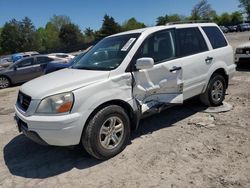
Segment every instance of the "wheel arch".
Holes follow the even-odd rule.
[[[85,122],[82,133],[82,136],[89,122],[94,115],[99,111],[105,107],[112,105],[116,105],[121,107],[126,111],[128,115],[130,120],[130,124],[131,130],[136,130],[138,127],[139,122],[140,118],[139,113],[136,111],[134,111],[130,104],[124,101],[119,99],[117,99],[113,100],[107,101],[101,104],[94,109],[88,117],[86,121]]]
[[[0,77],[3,77],[8,79],[11,85],[13,84],[13,83],[9,76],[5,75],[0,75]]]
[[[224,77],[224,78],[226,82],[226,88],[228,88],[229,82],[229,77],[226,72],[224,68],[220,68],[216,70],[215,70],[211,76],[210,79],[211,79],[214,74],[219,74]]]
[[[215,74],[219,74],[223,76],[226,82],[226,89],[228,88],[229,82],[229,77],[227,72],[225,68],[224,67],[221,67],[217,68],[210,72],[210,74],[208,75],[206,83],[202,91],[203,94],[205,92],[209,82],[213,76]]]

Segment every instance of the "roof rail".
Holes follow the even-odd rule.
[[[213,23],[213,21],[207,20],[188,20],[186,21],[169,22],[165,24],[167,25],[171,25],[180,24],[184,24],[199,23]]]

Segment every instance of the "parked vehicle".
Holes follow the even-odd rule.
[[[32,79],[40,76],[44,74],[44,65],[50,62],[55,60],[44,55],[38,55],[36,56],[32,56],[20,59],[14,63],[12,63],[9,67],[0,69],[0,89],[6,88],[10,86],[12,84],[22,83],[28,81]]]
[[[249,31],[250,30],[250,26],[249,23],[241,23],[243,24],[239,24],[237,27],[237,31],[244,32],[245,31]]]
[[[10,64],[13,63],[11,59],[11,57],[3,57],[5,58],[1,58],[0,61],[0,67],[5,67]]]
[[[25,52],[13,54],[11,58],[12,58],[12,62],[15,62],[20,59],[31,56],[39,55],[39,53],[35,51],[31,51],[33,52]]]
[[[224,33],[228,33],[229,31],[229,29],[228,28],[224,26],[220,26],[220,28],[223,32]]]
[[[222,104],[228,84],[235,71],[235,67],[232,47],[228,43],[218,26],[212,23],[197,23],[193,24],[179,24],[146,28],[122,33],[107,37],[101,41],[88,52],[77,62],[71,68],[60,70],[33,80],[23,85],[20,89],[15,109],[16,115],[16,120],[19,130],[37,143],[49,145],[66,146],[82,144],[88,153],[99,159],[107,159],[113,157],[124,149],[129,140],[131,130],[136,129],[140,119],[147,115],[158,112],[172,105],[181,104],[186,100],[195,96],[199,96],[204,104],[210,106],[218,106]]]
[[[226,27],[229,29],[229,32],[237,32],[237,26],[235,25],[231,26]]]
[[[248,43],[244,43],[240,45],[236,48],[235,55],[235,62],[237,65],[244,64],[250,64],[250,42],[246,42]]]
[[[59,61],[55,61],[48,63],[46,67],[45,68],[45,72],[46,74],[56,71],[66,68],[70,67],[71,66],[82,58],[85,53],[81,53],[83,54],[80,54],[76,56],[71,60],[69,62],[61,61],[63,60]]]
[[[74,58],[75,56],[69,54],[61,53],[51,53],[53,54],[49,54],[48,53],[49,57],[54,58],[67,59],[68,61]]]

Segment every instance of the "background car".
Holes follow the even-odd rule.
[[[44,65],[45,65],[50,62],[56,60],[45,55],[38,55],[36,56],[32,56],[21,59],[10,65],[9,67],[0,69],[0,89],[6,88],[13,84],[22,83],[28,81],[32,79],[40,76],[44,74]]]
[[[75,63],[79,61],[84,55],[87,52],[85,52],[80,54],[76,56],[74,57],[76,58],[74,58],[68,62],[65,63],[64,61],[55,61],[49,62],[45,68],[45,73],[47,74],[61,69],[70,67],[71,66]]]
[[[235,62],[237,65],[238,67],[241,64],[250,64],[250,42],[246,42],[248,43],[244,43],[240,45],[236,48],[235,55]]]
[[[74,58],[76,56],[64,53],[51,53],[53,54],[48,54],[49,57],[54,58],[66,59],[68,61]]]
[[[228,28],[229,32],[237,32],[237,26],[235,25],[230,26],[226,27]]]
[[[11,58],[12,58],[12,62],[16,62],[16,61],[25,57],[34,56],[35,55],[39,55],[39,53],[35,51],[30,51],[32,52],[25,52],[13,54]]]
[[[223,26],[219,26],[220,28],[223,32],[224,33],[228,33],[229,31],[229,29],[227,27]]]
[[[249,31],[250,30],[250,26],[249,23],[241,23],[243,24],[239,24],[237,27],[237,31],[243,32],[244,31]]]

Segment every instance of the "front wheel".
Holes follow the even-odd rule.
[[[82,139],[82,143],[85,149],[89,154],[98,159],[102,159],[103,160],[111,158],[121,152],[126,146],[130,136],[130,121],[128,115],[122,107],[115,105],[111,105],[106,107],[105,107],[96,113],[91,119],[87,125],[83,133]]]
[[[201,94],[200,97],[202,103],[208,106],[220,106],[223,102],[225,98],[226,88],[226,83],[225,79],[222,75],[218,74],[214,74],[211,78],[209,82],[206,90],[205,93]]]

